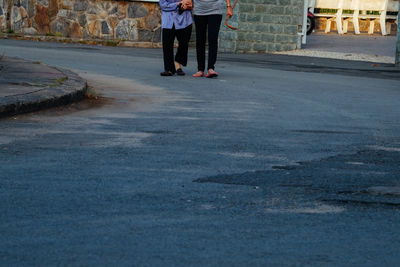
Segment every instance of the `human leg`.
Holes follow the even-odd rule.
[[[222,19],[222,15],[209,15],[208,18],[208,43],[209,47],[208,60],[208,65],[207,69],[210,70],[210,69],[214,70],[217,57],[218,45],[218,37],[221,23]]]
[[[207,25],[208,21],[207,16],[203,16],[195,15],[194,18],[196,30],[196,52],[198,67],[198,71],[204,72],[205,68],[205,49],[206,41]]]
[[[175,61],[184,66],[188,65],[187,64],[188,52],[188,44],[190,40],[192,29],[192,25],[190,25],[183,29],[176,30],[176,36],[178,40],[178,47],[177,52],[175,57]]]
[[[175,73],[173,46],[175,37],[175,30],[174,28],[172,29],[163,29],[162,32],[162,38],[163,52],[164,68],[165,72],[168,72]]]

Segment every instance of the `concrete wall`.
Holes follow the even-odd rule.
[[[236,52],[240,53],[245,52],[255,53],[288,50],[293,50],[297,48],[298,38],[299,25],[302,25],[303,9],[303,0],[239,0],[238,6],[234,9],[235,15],[230,21],[231,26],[238,26],[238,31],[233,31],[222,25],[220,40],[220,50],[228,52]]]

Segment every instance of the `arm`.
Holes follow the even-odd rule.
[[[177,10],[178,6],[177,8],[178,2],[171,2],[167,0],[160,0],[159,3],[160,6],[162,11],[172,11]]]
[[[226,0],[227,10],[226,14],[227,18],[231,18],[233,15],[233,8],[232,8],[230,0]]]

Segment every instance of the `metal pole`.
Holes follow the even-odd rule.
[[[308,0],[304,0],[304,5],[303,18],[302,35],[302,44],[306,44],[307,30],[307,22],[308,6]]]
[[[315,5],[315,0],[310,0],[309,3],[308,7],[309,6],[310,7],[310,11],[313,13],[314,13]]]
[[[400,68],[400,1],[399,3],[399,9],[397,23],[397,37],[396,54],[396,59],[395,57],[396,66]]]

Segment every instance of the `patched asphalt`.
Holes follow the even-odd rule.
[[[337,155],[317,160],[299,162],[295,165],[273,165],[270,170],[264,170],[233,174],[225,175],[219,175],[197,179],[193,182],[256,186],[261,188],[271,198],[284,195],[292,197],[292,202],[316,202],[350,206],[357,208],[365,208],[371,206],[375,206],[400,210],[400,187],[398,183],[400,155],[397,150],[392,152],[390,148],[381,147],[360,151],[354,154]],[[282,206],[283,202],[278,203]]]
[[[162,53],[160,49],[133,49],[9,41],[0,41],[9,56],[20,56],[34,61],[39,60],[51,66],[72,69],[88,81],[101,97],[97,106],[83,107],[88,100],[61,107],[0,120],[0,256],[4,266],[100,265],[139,266],[394,266],[399,262],[400,228],[399,198],[400,106],[399,80],[395,79],[382,79],[362,69],[377,67],[361,63],[337,61],[336,71],[314,67],[314,71],[302,71],[300,58],[286,57],[290,65],[278,60],[275,64],[262,63],[280,58],[267,55],[234,55],[222,54],[217,64],[218,79],[195,79],[190,76],[160,77],[159,73],[162,69]],[[185,72],[193,73],[196,68],[193,49]]]

